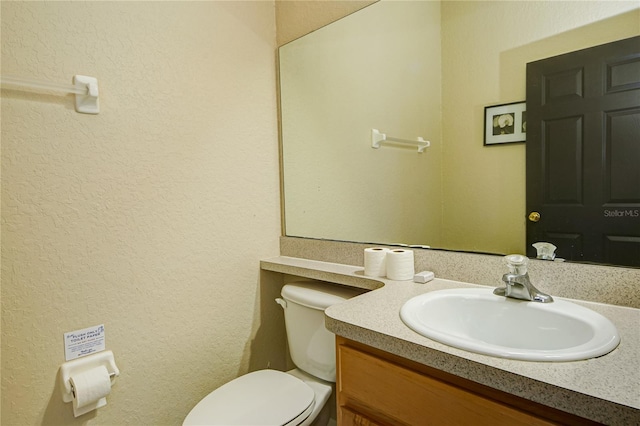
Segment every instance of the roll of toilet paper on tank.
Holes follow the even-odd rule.
[[[371,248],[366,248],[364,251],[364,275],[367,276],[378,277],[382,277],[386,276],[386,255],[390,250],[386,248],[380,247],[375,247]]]
[[[386,259],[387,278],[394,280],[409,280],[413,278],[415,272],[414,269],[414,253],[412,250],[398,249],[388,251]]]
[[[88,412],[106,405],[106,396],[111,392],[111,382],[109,373],[105,366],[99,366],[75,375],[71,376],[70,380],[74,390],[75,394],[73,401],[73,406],[74,416],[77,417]]]

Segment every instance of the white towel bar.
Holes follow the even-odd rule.
[[[410,144],[418,147],[418,153],[423,153],[426,148],[430,146],[430,141],[425,141],[422,137],[418,137],[416,141],[390,137],[376,129],[371,129],[372,148],[379,149],[382,142],[390,142],[404,144]]]
[[[99,93],[97,79],[93,77],[78,75],[73,76],[73,84],[65,84],[46,82],[15,77],[4,76],[0,77],[1,88],[40,91],[51,91],[66,94],[75,94],[75,108],[78,113],[99,114],[99,104],[98,99]]]

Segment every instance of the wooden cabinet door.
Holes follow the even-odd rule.
[[[517,426],[550,425],[551,423],[498,402],[470,392],[453,385],[347,346],[338,345],[338,399],[339,409],[353,410],[371,419],[384,419],[381,424],[414,425],[454,425],[495,426],[500,425]],[[358,424],[345,422],[343,418],[341,425]]]
[[[379,423],[369,418],[362,414],[345,407],[340,407],[339,414],[339,418],[338,423],[343,426],[385,426],[381,423]]]

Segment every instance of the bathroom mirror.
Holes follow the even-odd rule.
[[[525,252],[525,144],[499,144],[483,146],[484,107],[525,101],[526,64],[533,61],[637,35],[640,10],[635,2],[527,2],[399,2],[383,0],[279,48],[285,233],[289,236],[368,243],[417,245],[452,250],[500,254]],[[392,138],[416,142],[420,136],[431,143],[422,153],[410,143],[382,142],[379,148],[371,148],[374,129]]]

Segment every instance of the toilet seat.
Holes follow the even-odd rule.
[[[299,379],[281,371],[271,370],[260,370],[242,376],[227,383],[209,394],[194,407],[185,419],[183,425],[188,426],[203,425],[250,426],[266,425],[291,426],[299,424],[313,411],[315,395],[311,387]]]

